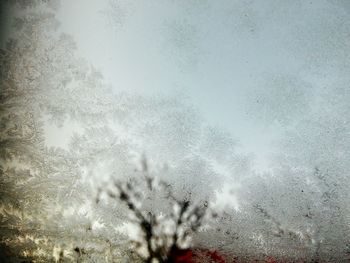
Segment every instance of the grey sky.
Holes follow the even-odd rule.
[[[283,135],[285,130],[291,127],[317,104],[313,105],[322,87],[338,79],[342,74],[348,58],[344,55],[349,49],[349,3],[345,1],[204,1],[154,1],[63,0],[59,15],[62,25],[62,30],[73,35],[77,42],[79,52],[101,71],[106,79],[116,91],[125,91],[150,95],[159,93],[170,95],[180,91],[186,94],[208,122],[228,130],[239,140],[243,151],[256,154],[257,167],[264,169],[268,167],[269,156],[274,150],[273,146]]]

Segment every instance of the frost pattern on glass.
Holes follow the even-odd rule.
[[[99,71],[78,55],[73,37],[61,32],[55,16],[59,1],[5,1],[6,8],[14,12],[13,29],[5,47],[0,50],[1,122],[0,232],[1,236],[0,257],[12,262],[23,261],[52,262],[131,262],[141,260],[130,247],[128,227],[130,209],[121,202],[113,202],[107,198],[102,202],[95,203],[101,189],[107,193],[113,178],[125,182],[141,177],[139,160],[144,153],[150,164],[150,172],[171,186],[176,197],[207,205],[218,212],[193,233],[192,250],[186,252],[196,254],[200,262],[225,259],[229,261],[245,262],[256,259],[272,262],[283,260],[294,262],[298,260],[322,262],[347,262],[350,252],[350,206],[349,202],[350,132],[349,120],[350,104],[349,77],[332,82],[314,95],[310,92],[308,83],[295,81],[294,76],[278,77],[264,85],[268,86],[265,93],[254,92],[252,97],[254,101],[246,110],[287,127],[270,173],[260,174],[252,168],[253,158],[237,152],[237,141],[227,132],[206,124],[185,96],[171,97],[146,97],[113,92],[108,86]],[[167,41],[182,66],[195,65],[197,61],[196,28],[185,21],[171,21],[163,26],[169,33]],[[143,209],[159,216],[170,208],[162,198],[155,198]],[[228,185],[237,185],[228,190],[229,203],[239,199],[238,204],[219,209],[216,198]],[[49,128],[69,135],[66,143],[48,137]],[[254,31],[260,28],[246,15],[241,22],[243,27]],[[186,4],[187,12],[192,7],[207,8],[207,2],[191,1]],[[318,57],[320,63],[328,59],[335,66],[332,57],[342,55],[337,52]],[[299,116],[306,112],[296,125],[290,125],[294,114]],[[344,72],[350,67],[341,62]],[[121,12],[121,7],[115,2],[113,6]],[[325,42],[332,41],[331,36],[325,36]],[[323,54],[321,45],[315,49]],[[343,62],[349,57],[344,53]],[[246,12],[251,13],[248,4]],[[340,45],[349,45],[340,41]]]

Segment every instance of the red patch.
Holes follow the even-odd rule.
[[[184,249],[182,250],[176,250],[172,251],[169,258],[169,262],[174,263],[193,263],[192,257],[193,259],[193,254],[192,250],[188,249]]]
[[[171,256],[170,254],[169,261],[172,263],[192,263],[197,262],[196,259],[206,259],[213,263],[225,263],[227,262],[224,258],[218,251],[214,250],[201,249],[199,250],[183,249],[185,250],[180,250],[172,251]]]

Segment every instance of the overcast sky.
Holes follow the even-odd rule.
[[[301,119],[303,115],[317,106],[317,95],[323,87],[343,75],[342,69],[346,62],[344,54],[348,52],[350,35],[349,22],[350,1],[313,1],[209,1],[203,0],[155,1],[63,0],[58,16],[62,23],[62,30],[74,36],[80,53],[102,72],[107,82],[111,84],[114,90],[146,95],[162,94],[176,96],[177,92],[184,93],[199,110],[203,118],[208,122],[230,131],[240,143],[243,151],[253,153],[256,157],[257,167],[264,169],[268,168],[269,157],[286,131]]]

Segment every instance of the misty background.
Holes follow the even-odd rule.
[[[58,15],[63,31],[72,34],[78,45],[78,51],[102,72],[107,82],[111,84],[116,92],[123,90],[132,93],[146,95],[163,94],[174,96],[179,92],[185,95],[199,110],[205,120],[228,131],[236,138],[241,150],[254,155],[256,169],[260,171],[269,170],[271,163],[271,154],[278,152],[277,146],[288,130],[292,129],[313,110],[321,115],[326,105],[321,105],[318,98],[336,88],[336,83],[343,82],[348,65],[349,31],[349,14],[350,6],[347,1],[216,1],[149,1],[145,2],[113,1],[95,1],[62,1]]]

